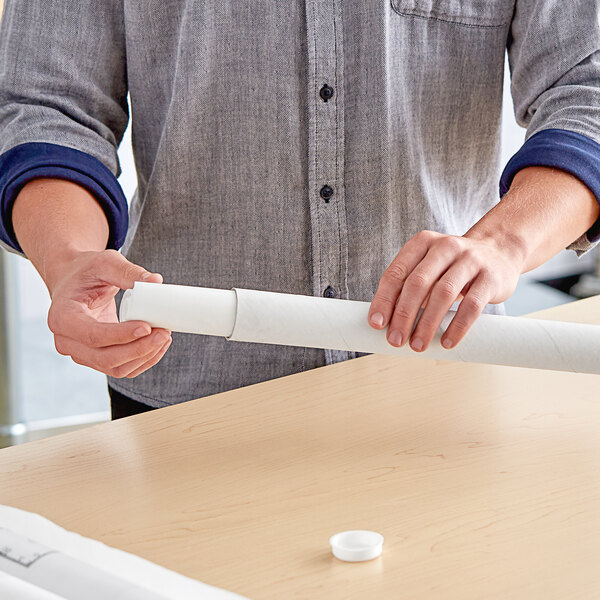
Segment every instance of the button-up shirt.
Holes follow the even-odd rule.
[[[384,270],[408,238],[423,229],[461,235],[498,201],[501,111],[504,59],[508,47],[517,120],[527,129],[527,142],[503,172],[503,192],[518,169],[532,164],[562,167],[579,177],[600,195],[600,12],[598,0],[292,0],[219,1],[147,0],[7,0],[0,36],[0,123],[2,239],[19,251],[10,220],[11,201],[26,180],[49,173],[85,184],[103,205],[111,227],[111,246],[120,247],[130,260],[164,276],[165,282],[221,288],[237,287],[370,301]],[[230,342],[219,338],[174,333],[174,344],[159,364],[133,380],[110,380],[110,385],[122,393],[153,406],[175,403],[353,357],[353,353]],[[115,178],[121,173],[116,152],[129,118],[128,91],[138,188],[128,214]],[[597,227],[570,246],[583,252],[596,241]]]

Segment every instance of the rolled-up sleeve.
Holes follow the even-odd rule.
[[[20,251],[11,223],[12,204],[24,184],[34,178],[51,177],[71,180],[87,188],[103,207],[110,227],[109,247],[119,247],[123,242],[127,228],[127,203],[117,179],[121,172],[117,151],[128,122],[126,54],[122,2],[115,0],[26,0],[6,0],[0,28],[0,239],[5,247]]]
[[[519,170],[528,166],[548,166],[564,170],[579,178],[591,191],[600,203],[600,3],[587,0],[517,0],[507,46],[511,73],[511,88],[517,121],[522,126],[527,128],[525,143],[504,169],[500,184],[500,195],[507,191],[514,176]],[[567,247],[580,254],[586,252],[600,240],[600,223],[596,223],[583,235]]]

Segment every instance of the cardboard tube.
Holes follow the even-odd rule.
[[[370,303],[245,289],[219,290],[160,284],[136,283],[133,290],[126,291],[121,309],[121,320],[139,319],[175,331],[224,336],[233,341],[263,343],[375,353],[555,370],[600,374],[600,326],[525,318],[482,314],[456,348],[447,351],[440,345],[440,338],[454,314],[449,312],[435,338],[425,352],[416,353],[407,345],[398,349],[387,342],[385,330],[375,330],[366,322]]]

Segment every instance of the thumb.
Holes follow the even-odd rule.
[[[114,250],[107,250],[98,255],[95,261],[94,267],[95,275],[104,282],[122,289],[128,289],[133,288],[134,282],[139,281],[158,283],[162,283],[163,279],[161,275],[157,273],[152,273],[140,266],[129,261],[121,254]]]

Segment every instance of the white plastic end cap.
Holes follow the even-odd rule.
[[[376,532],[365,530],[351,530],[338,533],[332,536],[329,541],[334,556],[342,561],[353,562],[367,561],[378,557],[382,552],[382,548],[384,540],[383,536]]]

